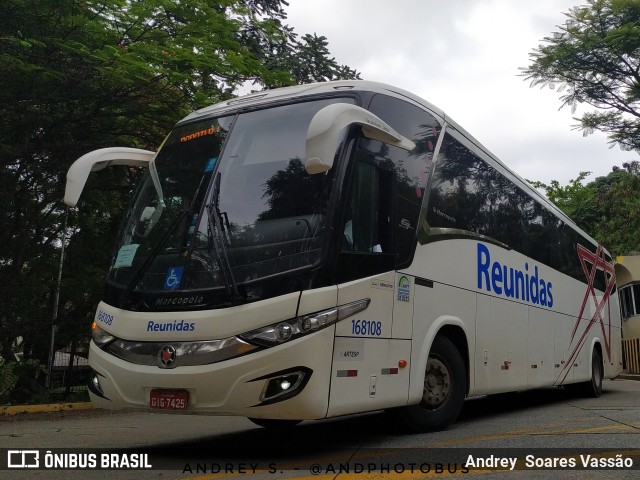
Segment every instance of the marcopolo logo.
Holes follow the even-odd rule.
[[[540,276],[538,266],[534,266],[533,271],[530,271],[528,262],[524,264],[524,269],[519,269],[491,260],[491,254],[489,248],[481,243],[477,243],[477,288],[515,299],[550,308],[553,306],[552,283],[546,281]]]
[[[163,297],[156,299],[155,306],[160,306],[164,307],[169,306],[180,306],[202,304],[204,301],[204,297],[199,295],[194,295],[190,296],[172,297],[167,298]]]

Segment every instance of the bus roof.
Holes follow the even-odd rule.
[[[440,117],[444,119],[444,113],[434,105],[415,95],[402,89],[378,82],[359,80],[343,80],[299,85],[256,92],[212,105],[193,112],[178,123],[188,122],[203,117],[217,115],[244,107],[254,107],[288,98],[292,99],[315,95],[340,92],[347,93],[351,91],[367,91],[375,93],[393,94],[407,98],[421,105]]]

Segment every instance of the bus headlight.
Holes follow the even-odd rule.
[[[291,338],[294,333],[293,327],[289,324],[284,322],[279,324],[275,327],[275,337],[277,341],[281,343],[287,341]]]
[[[314,332],[318,331],[355,314],[366,309],[371,300],[367,298],[333,308],[263,327],[237,336],[247,342],[256,345],[267,347],[272,347]]]
[[[96,322],[93,322],[92,327],[92,338],[96,345],[101,348],[116,340],[117,338],[99,327]]]

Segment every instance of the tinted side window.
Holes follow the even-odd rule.
[[[593,244],[560,219],[536,199],[477,155],[451,135],[446,134],[433,172],[427,214],[427,222],[433,239],[439,239],[443,236],[462,236],[478,234],[488,237],[544,264],[586,283],[594,266],[585,258],[585,268],[578,254],[578,244],[595,254],[597,249]],[[593,286],[600,291],[605,291],[608,278],[602,269],[597,269],[593,281]],[[610,263],[611,259],[607,256],[606,261]]]
[[[504,203],[504,189],[490,167],[471,151],[449,135],[445,136],[433,175],[427,215],[427,222],[431,228],[449,228],[477,233],[490,236],[495,228],[492,212],[493,206]]]

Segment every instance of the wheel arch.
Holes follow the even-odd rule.
[[[464,322],[459,317],[444,316],[435,320],[422,339],[414,339],[409,397],[409,404],[414,404],[419,403],[422,396],[422,392],[425,372],[428,356],[434,341],[437,336],[442,335],[451,341],[459,352],[465,365],[467,381],[466,390],[467,396],[472,390],[473,380],[471,374],[471,361],[472,355]]]
[[[593,373],[592,369],[593,365],[592,358],[594,350],[598,352],[600,356],[601,362],[603,363],[602,367],[604,368],[605,359],[602,344],[599,338],[596,337],[592,339],[591,346],[589,350],[589,356],[588,360],[589,370],[589,377],[591,377]]]
[[[466,373],[466,394],[469,395],[471,381],[469,347],[467,336],[463,329],[458,325],[446,324],[438,331],[436,337],[441,335],[447,338],[452,342],[459,352],[464,362]]]

